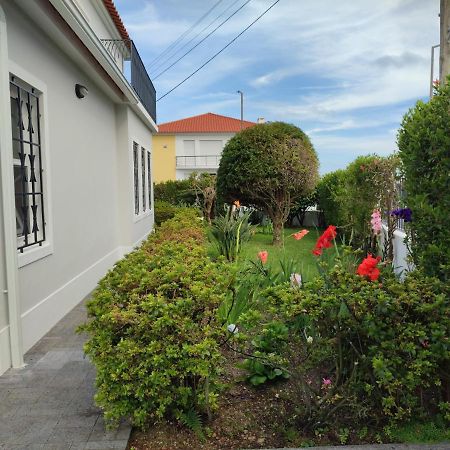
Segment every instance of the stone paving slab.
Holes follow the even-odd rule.
[[[122,423],[117,430],[106,430],[101,412],[92,399],[95,393],[95,369],[83,352],[84,337],[75,333],[75,328],[86,319],[86,309],[84,300],[66,316],[25,355],[26,367],[19,369],[11,369],[0,377],[0,450],[104,450],[108,449],[125,450],[129,439],[131,428],[127,423]]]

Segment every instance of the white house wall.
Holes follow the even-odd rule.
[[[206,155],[220,155],[227,142],[233,137],[235,133],[203,133],[193,134],[177,134],[175,140],[176,152],[176,156],[195,156],[200,157]],[[198,172],[217,173],[217,167],[202,167],[200,164],[199,167],[195,168],[190,167],[184,168],[177,166],[176,171],[176,179],[187,179],[191,173]],[[194,140],[194,153],[185,151],[183,140]],[[215,143],[218,141],[222,142],[220,146]]]
[[[50,171],[43,174],[49,183],[52,215],[45,217],[53,231],[50,238],[53,249],[52,254],[19,268],[19,277],[24,349],[27,350],[95,287],[98,281],[119,258],[150,231],[153,225],[153,212],[138,222],[134,222],[132,214],[132,167],[129,163],[131,140],[138,139],[140,144],[149,149],[151,144],[151,132],[128,106],[119,106],[103,94],[82,70],[74,65],[32,22],[7,2],[0,1],[5,10],[7,22],[10,69],[20,71],[16,75],[33,85],[34,78],[45,84],[45,153],[50,162]],[[1,332],[7,324],[4,297],[0,301],[0,355],[5,344]],[[77,82],[90,88],[87,97],[81,100],[75,97],[74,87]],[[4,270],[0,259],[0,278]],[[126,124],[119,122],[126,117]],[[3,370],[0,360],[0,375]]]

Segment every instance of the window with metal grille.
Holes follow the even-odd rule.
[[[17,245],[18,250],[23,253],[26,248],[37,245],[41,246],[46,239],[43,176],[43,167],[41,141],[41,125],[40,102],[41,93],[15,76],[10,76],[10,96],[12,131],[13,163],[15,194]]]
[[[139,145],[135,142],[133,142],[133,155],[134,177],[134,195],[135,211],[135,215],[139,215],[140,211],[139,198]]]

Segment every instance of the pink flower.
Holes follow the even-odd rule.
[[[268,257],[268,252],[264,250],[258,253],[258,257],[262,263],[262,264],[266,264]]]
[[[331,386],[332,382],[330,378],[323,378],[322,381],[322,387],[327,388]]]
[[[381,233],[382,227],[381,213],[378,209],[374,209],[372,214],[370,223],[371,221],[372,228],[374,235],[377,235]]]
[[[296,233],[295,233],[291,235],[295,238],[294,239],[298,240],[302,239],[305,235],[309,233],[309,230],[304,229]]]

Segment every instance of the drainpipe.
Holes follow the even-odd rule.
[[[18,289],[18,263],[16,243],[15,216],[15,203],[13,169],[13,159],[11,135],[11,125],[9,89],[8,55],[6,17],[0,5],[0,121],[1,125],[0,130],[0,170],[1,182],[4,236],[5,248],[6,284],[2,294],[7,296],[9,319],[10,346],[12,366],[15,368],[24,367],[23,356],[22,333]]]

